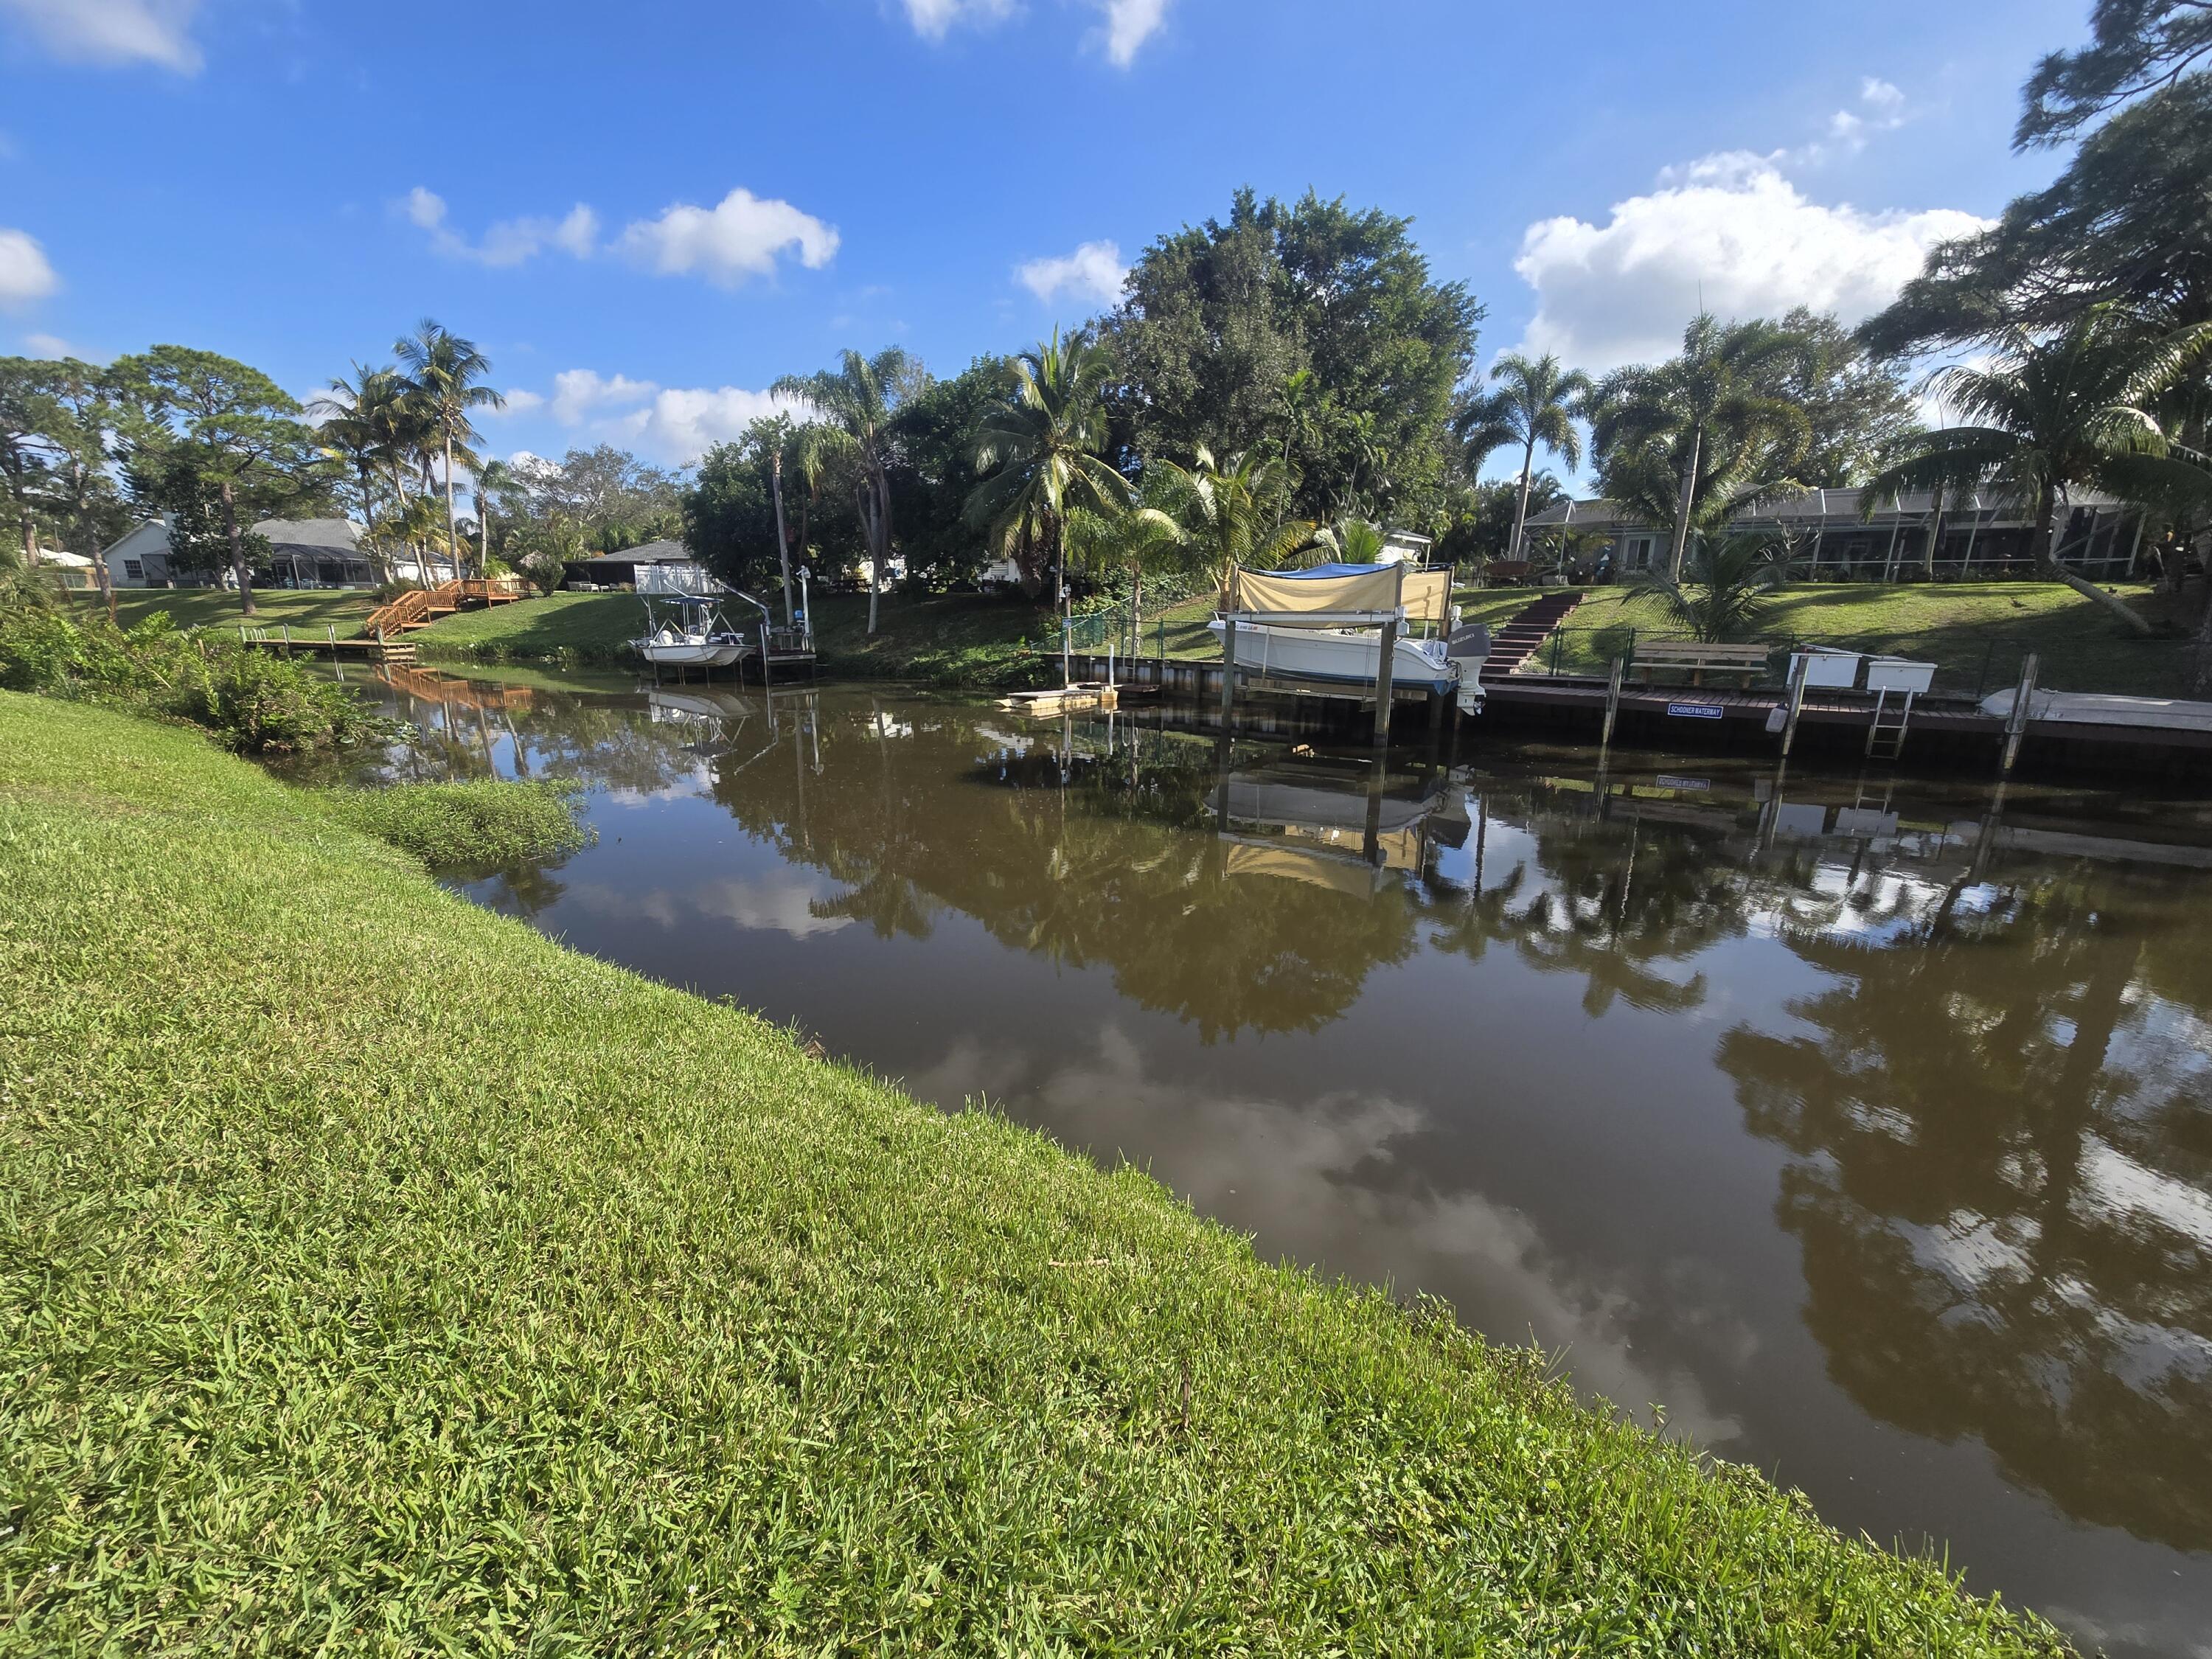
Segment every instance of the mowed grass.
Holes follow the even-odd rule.
[[[342,1652],[2026,1654],[2059,1647],[2036,1621],[1961,1595],[1937,1568],[1841,1538],[1765,1481],[1583,1407],[1534,1355],[1490,1348],[1435,1312],[1269,1265],[1133,1170],[1107,1173],[983,1109],[946,1116],[853,1068],[810,1059],[785,1030],[589,959],[441,891],[416,864],[191,734],[90,708],[0,695],[0,1652]]]
[[[2061,584],[2033,581],[1914,585],[1803,583],[1778,593],[1759,631],[1778,644],[1794,639],[1847,645],[1936,663],[1938,690],[1992,690],[2016,683],[2024,653],[2039,654],[2039,684],[2051,688],[2156,696],[2187,695],[2192,649],[2184,639],[2136,637],[2096,605]],[[1679,636],[1682,631],[1656,605],[1638,600],[1626,586],[1589,589],[1559,633],[1559,672],[1603,674],[1613,657],[1632,650],[1634,637]],[[1504,589],[1462,593],[1465,619],[1497,627],[1538,597],[1532,590]],[[2146,584],[2118,588],[2130,603],[2157,621],[2171,621]],[[1553,659],[1547,647],[1536,670],[1548,669]]]
[[[121,627],[131,628],[156,611],[167,611],[178,629],[210,626],[233,630],[241,625],[280,629],[288,623],[296,631],[322,636],[326,628],[334,626],[339,637],[356,635],[377,600],[373,593],[361,590],[256,589],[257,617],[243,617],[235,592],[206,588],[175,589],[118,589],[117,595],[117,619]],[[105,613],[105,603],[97,592],[72,592],[70,601],[72,611]]]

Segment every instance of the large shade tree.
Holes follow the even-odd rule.
[[[1107,436],[1102,396],[1114,370],[1110,356],[1089,336],[1079,332],[1063,339],[1056,329],[1049,340],[1019,354],[1008,363],[1005,399],[983,414],[973,435],[973,462],[982,477],[968,500],[967,516],[970,526],[985,532],[996,556],[1013,561],[1025,592],[1036,592],[1047,568],[1055,568],[1062,598],[1066,594],[1064,527],[1072,506],[1109,516],[1125,506],[1129,489],[1122,476],[1099,457]]]
[[[464,563],[455,503],[456,465],[472,459],[466,452],[477,436],[470,416],[475,410],[504,408],[504,398],[483,383],[490,371],[490,362],[474,343],[454,334],[434,319],[425,318],[412,333],[396,340],[393,349],[404,374],[406,391],[441,448],[448,548],[457,573]]]
[[[2093,307],[2054,337],[2010,330],[2002,338],[2000,358],[1987,366],[1953,365],[1933,376],[1931,386],[1966,423],[1920,434],[1903,455],[1869,483],[1867,504],[1905,489],[1968,490],[1995,483],[2027,507],[2031,520],[2031,558],[2042,574],[2071,586],[2138,634],[2150,627],[2134,606],[2060,564],[2055,546],[2056,517],[2071,489],[2095,486],[2132,499],[2167,492],[2212,494],[2212,474],[2172,444],[2154,411],[2159,399],[2212,352],[2212,322],[2177,328],[2151,327],[2113,306]]]
[[[1523,456],[1517,479],[1516,507],[1508,557],[1521,558],[1534,472],[1534,457],[1540,446],[1559,455],[1571,470],[1582,465],[1582,442],[1577,422],[1595,386],[1585,374],[1565,368],[1552,353],[1532,359],[1518,352],[1502,355],[1491,370],[1492,389],[1468,395],[1454,417],[1454,432],[1461,440],[1470,473],[1500,447],[1518,447]]]
[[[294,507],[326,491],[330,481],[315,431],[301,420],[301,406],[264,373],[218,354],[173,345],[157,345],[148,352],[119,359],[110,370],[122,407],[118,415],[126,464],[135,479],[159,482],[161,491],[199,492],[211,504],[244,615],[255,615],[246,536],[252,515]]]
[[[51,365],[38,359],[0,357],[0,488],[16,518],[22,559],[27,567],[37,564],[40,556],[39,509],[51,456],[47,434],[61,416],[52,396]]]
[[[900,347],[890,347],[868,358],[856,350],[846,349],[836,369],[781,377],[772,388],[777,397],[809,406],[820,416],[819,447],[824,459],[843,456],[853,463],[854,502],[871,562],[867,633],[877,631],[880,592],[890,555],[892,526],[889,473],[898,450],[892,422],[901,404],[924,377],[921,364]]]

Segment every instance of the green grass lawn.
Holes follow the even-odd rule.
[[[1856,646],[1937,662],[1939,690],[1968,692],[2014,684],[2025,651],[2040,655],[2039,683],[2055,689],[2172,696],[2186,694],[2191,647],[2178,638],[2135,639],[2081,596],[2057,583],[1997,582],[1934,585],[1799,584],[1776,599],[1763,632],[1780,642],[1794,638]],[[981,688],[1024,683],[1054,667],[1031,652],[1033,643],[1058,641],[1057,621],[1045,609],[1010,597],[884,595],[876,636],[866,634],[866,596],[817,597],[814,614],[824,672],[883,675]],[[621,662],[643,618],[641,603],[630,594],[565,594],[448,617],[412,636],[424,659],[576,665]],[[1620,586],[1592,590],[1561,632],[1558,659],[1561,672],[1599,673],[1639,635],[1678,634],[1656,608]],[[1218,641],[1205,628],[1213,606],[1207,595],[1152,613],[1143,624],[1143,654],[1218,659]],[[1530,589],[1462,591],[1466,618],[1498,626],[1537,597]],[[2146,587],[2121,590],[2148,611],[2154,604]],[[1095,624],[1078,640],[1097,636]]]
[[[117,595],[117,621],[128,629],[156,611],[167,611],[179,629],[207,626],[234,629],[243,623],[275,629],[288,623],[296,631],[321,635],[327,626],[335,626],[340,638],[359,633],[362,623],[377,602],[373,593],[361,590],[256,589],[257,617],[242,617],[236,593],[226,590],[205,588],[178,589],[118,589]],[[100,612],[105,609],[98,593],[71,592],[71,611]]]
[[[1537,1356],[1491,1348],[1437,1313],[1269,1265],[1133,1170],[1108,1173],[985,1110],[944,1115],[854,1069],[809,1059],[787,1031],[592,960],[441,891],[415,864],[186,731],[0,693],[0,1652],[871,1652],[2017,1654],[2057,1650],[2041,1626],[1960,1594],[1936,1567],[1843,1539],[1763,1480],[1581,1407]]]
[[[2025,652],[2039,654],[2039,683],[2051,689],[2179,696],[2186,690],[2190,647],[2181,639],[2133,637],[2092,603],[2058,583],[1991,582],[1925,585],[1798,583],[1777,597],[1759,632],[1779,644],[1796,640],[1844,645],[1936,662],[1938,690],[1992,690],[2016,683]],[[1627,587],[1591,589],[1560,631],[1560,672],[1603,673],[1611,659],[1632,648],[1632,636],[1679,635],[1655,605],[1637,602]],[[1528,591],[1492,590],[1464,597],[1468,617],[1497,625],[1530,600]],[[2120,590],[2146,611],[2153,603],[2147,585]]]

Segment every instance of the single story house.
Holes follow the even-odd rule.
[[[1754,501],[1730,521],[1732,529],[1777,529],[1791,539],[1808,576],[1859,580],[1908,579],[1921,572],[1933,537],[1933,567],[1940,576],[2026,574],[2029,568],[2032,526],[2027,506],[1995,489],[1944,500],[1939,520],[1932,492],[1909,492],[1875,502],[1870,515],[1861,511],[1866,491],[1854,488],[1814,490]],[[1671,543],[1671,526],[1654,526],[1614,501],[1598,498],[1560,502],[1528,519],[1526,557],[1543,565],[1563,558],[1586,568],[1607,552],[1615,574],[1632,574],[1665,566]],[[2131,574],[2143,541],[2142,515],[2112,496],[2087,491],[2074,497],[2060,526],[2056,550],[2061,562],[2087,577],[2112,580]]]
[[[306,520],[263,520],[250,528],[270,544],[268,557],[258,560],[252,573],[257,585],[297,588],[372,587],[380,580],[376,568],[360,547],[360,529],[349,520],[326,518]],[[177,568],[172,561],[167,521],[155,517],[140,522],[102,554],[117,587],[231,586],[228,570],[211,571]],[[390,574],[398,580],[441,582],[455,576],[451,560],[434,556],[420,562],[411,555],[392,561]]]
[[[563,586],[575,589],[599,589],[635,586],[638,566],[695,563],[693,556],[678,540],[661,539],[617,552],[563,561]]]

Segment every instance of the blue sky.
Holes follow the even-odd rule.
[[[1715,0],[1691,7],[1592,0],[1569,6],[1455,0],[815,0],[706,5],[315,4],[313,0],[0,0],[0,350],[109,356],[167,340],[251,361],[302,396],[428,314],[483,344],[515,408],[487,423],[492,450],[547,453],[606,437],[674,464],[759,413],[775,377],[896,341],[945,372],[1096,311],[1121,264],[1163,231],[1224,211],[1239,184],[1290,197],[1309,188],[1408,215],[1437,273],[1465,281],[1488,307],[1482,356],[1527,342],[1597,369],[1662,350],[1698,301],[1739,315],[1806,301],[1862,316],[1917,266],[1919,249],[2051,176],[2058,160],[2008,150],[2019,83],[2039,54],[2082,35],[2087,0]]]

